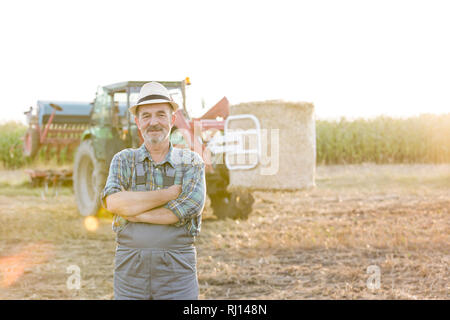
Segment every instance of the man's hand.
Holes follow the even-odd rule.
[[[141,222],[161,224],[171,224],[177,222],[178,218],[169,210],[162,208],[157,208],[160,210],[152,210],[133,216],[121,216],[125,219],[131,222]],[[169,200],[174,200],[178,198],[182,191],[182,186],[176,184],[164,189],[160,190],[165,193],[165,197]]]
[[[112,194],[106,197],[107,210],[121,216],[134,216],[163,205],[170,201],[178,198],[182,190],[181,185],[173,185],[168,188],[150,191],[123,191]]]
[[[173,224],[179,221],[178,217],[170,210],[160,207],[143,213],[135,216],[130,216],[122,217],[131,222],[138,222],[154,224],[162,224],[164,225]]]
[[[170,200],[174,200],[179,196],[182,191],[182,189],[181,185],[179,185],[175,184],[167,188],[168,195],[170,199]]]
[[[123,216],[121,217],[131,222],[141,222],[139,216],[139,215],[135,216]]]

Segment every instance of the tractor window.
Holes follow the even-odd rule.
[[[110,95],[101,88],[98,89],[94,105],[92,117],[93,122],[97,124],[102,124],[109,123],[111,119],[110,118],[111,116],[110,109],[112,105],[112,99]]]
[[[139,97],[139,93],[130,93],[130,106],[131,106],[137,103]]]
[[[133,92],[131,93],[130,94],[130,106],[132,106],[136,104],[138,100],[139,96],[139,93],[137,92]],[[134,123],[134,116],[130,113],[128,111],[128,115],[130,118],[130,122],[133,123]]]
[[[122,106],[122,104],[126,104],[127,100],[127,94],[123,92],[119,92],[121,93],[115,93],[114,96],[114,101],[119,102]],[[130,93],[130,106],[134,104],[138,99],[139,93]]]

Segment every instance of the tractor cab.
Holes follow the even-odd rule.
[[[142,143],[142,138],[135,123],[133,115],[128,112],[129,107],[133,105],[137,101],[139,92],[142,86],[149,81],[127,81],[104,86],[98,88],[91,113],[91,123],[90,127],[83,136],[82,140],[87,139],[91,139],[94,145],[97,157],[103,159],[109,164],[114,154],[125,148],[131,147],[136,148]],[[183,117],[188,119],[188,115],[186,111],[186,86],[190,84],[189,78],[181,81],[160,81],[169,91],[173,100],[177,102],[182,108]]]

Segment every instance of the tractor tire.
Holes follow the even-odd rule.
[[[213,214],[220,220],[228,218],[238,220],[236,219],[247,220],[250,213],[251,213],[254,200],[253,196],[249,193],[245,193],[235,192],[230,193],[226,192],[219,195],[210,195],[211,207],[213,210]]]
[[[250,193],[234,192],[228,192],[227,187],[229,183],[229,172],[225,165],[217,165],[214,174],[208,174],[206,177],[207,189],[213,213],[218,219],[224,219],[228,218],[233,219],[239,219],[246,220],[251,212],[254,199]]]
[[[91,216],[96,215],[101,207],[100,195],[104,187],[107,176],[107,169],[104,161],[96,159],[94,148],[91,140],[86,140],[81,142],[75,154],[73,180],[73,184],[76,201],[79,212],[82,216]]]
[[[225,195],[221,195],[215,194],[213,195],[209,194],[210,202],[211,207],[213,211],[213,213],[218,219],[222,220],[232,216],[232,211],[230,207],[230,201],[229,196]]]
[[[233,192],[230,197],[232,205],[230,206],[235,209],[234,210],[235,216],[234,214],[233,219],[236,219],[247,220],[249,215],[250,214],[252,210],[252,206],[254,202],[254,198],[251,193],[237,192]]]
[[[40,147],[40,137],[37,128],[29,128],[25,134],[23,145],[23,155],[28,158],[34,158],[38,152],[38,151]]]

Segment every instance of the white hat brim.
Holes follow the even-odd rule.
[[[129,108],[129,112],[133,114],[133,115],[137,115],[135,113],[137,107],[139,106],[155,104],[162,103],[169,103],[171,106],[174,112],[178,110],[179,108],[178,104],[175,102],[162,99],[155,99],[157,100],[145,101],[144,101],[138,104],[134,105]]]

